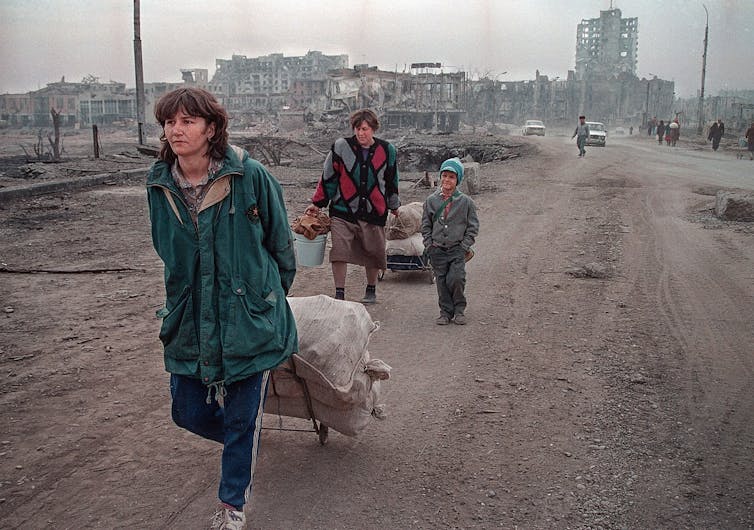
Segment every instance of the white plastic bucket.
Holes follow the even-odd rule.
[[[306,267],[315,267],[323,264],[327,238],[327,234],[322,234],[317,236],[312,241],[302,234],[294,233],[294,247],[296,252],[297,264]]]

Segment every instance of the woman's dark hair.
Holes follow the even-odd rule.
[[[379,122],[376,114],[372,111],[368,109],[362,109],[356,111],[351,114],[350,119],[351,128],[354,129],[358,127],[365,120],[369,126],[375,131],[379,129]]]
[[[208,125],[214,124],[215,128],[214,134],[209,140],[208,156],[213,159],[223,159],[228,145],[228,116],[225,110],[211,93],[204,89],[193,87],[175,89],[163,95],[156,104],[154,112],[156,119],[163,128],[163,132],[160,137],[161,147],[159,159],[172,165],[177,158],[170,146],[164,133],[165,122],[181,111],[191,116],[204,118]]]

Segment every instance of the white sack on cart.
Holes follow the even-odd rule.
[[[367,348],[371,334],[379,328],[361,303],[338,301],[324,295],[308,297],[288,297],[296,321],[299,337],[299,352],[272,372],[265,408],[266,413],[307,419],[311,417],[302,380],[306,385],[315,419],[345,435],[354,436],[364,429],[373,417],[384,419],[384,406],[379,403],[380,390],[378,381],[389,378],[390,367],[382,361],[370,358]]]
[[[404,239],[416,233],[420,232],[423,209],[423,204],[420,202],[412,202],[398,208],[399,215],[396,216],[389,212],[386,227],[386,240],[392,240]]]
[[[403,239],[390,240],[386,241],[386,255],[390,256],[394,255],[411,256],[421,256],[424,251],[423,237],[421,233],[416,233],[407,238]]]

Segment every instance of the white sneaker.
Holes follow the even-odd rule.
[[[211,526],[211,530],[243,530],[245,527],[245,516],[243,511],[238,511],[226,504],[221,503],[218,507],[212,519]]]

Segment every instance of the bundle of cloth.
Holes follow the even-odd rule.
[[[294,220],[291,226],[292,231],[295,233],[304,235],[307,239],[313,240],[318,236],[326,233],[330,231],[331,220],[325,211],[320,211],[316,217],[305,213]]]
[[[398,216],[389,214],[386,226],[386,255],[421,256],[424,252],[423,239],[421,233],[421,225],[423,209],[423,204],[419,202],[413,202],[398,208]]]
[[[313,418],[344,435],[355,436],[365,428],[373,418],[382,419],[386,417],[384,405],[380,403],[380,381],[389,379],[391,367],[380,360],[371,358],[367,348],[371,335],[380,328],[361,303],[336,300],[326,295],[304,297],[289,297],[288,301],[295,318],[299,337],[299,350],[285,362],[272,371],[265,406],[265,413],[306,419]]]

